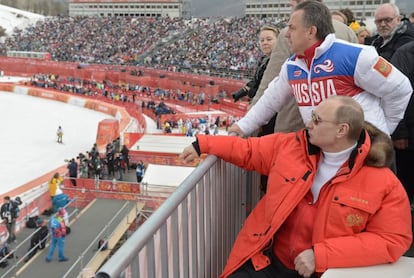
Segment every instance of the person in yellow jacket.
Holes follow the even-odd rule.
[[[62,183],[63,179],[64,178],[60,176],[58,172],[56,172],[53,176],[49,182],[49,190],[51,198],[53,199],[53,198],[56,194],[57,187]]]

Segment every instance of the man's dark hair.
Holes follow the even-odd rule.
[[[335,33],[332,22],[331,14],[328,8],[323,4],[317,1],[310,0],[312,1],[305,1],[299,4],[295,7],[294,11],[302,10],[304,11],[303,16],[303,22],[304,26],[309,27],[314,26],[317,28],[317,32],[316,36],[319,40],[323,40],[328,34]]]

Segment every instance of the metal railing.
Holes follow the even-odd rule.
[[[217,277],[222,271],[234,241],[250,209],[255,205],[259,198],[259,176],[242,170],[213,156],[208,156],[176,190],[121,247],[101,268],[96,274],[96,278],[153,277]]]

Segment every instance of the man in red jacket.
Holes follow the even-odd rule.
[[[269,177],[267,194],[262,198],[246,220],[236,240],[221,277],[241,278],[250,277],[278,277],[285,278],[316,277],[330,268],[364,266],[394,262],[400,258],[409,247],[412,241],[411,213],[408,198],[400,182],[388,167],[392,161],[393,149],[390,138],[370,124],[365,122],[362,107],[353,99],[346,96],[332,96],[319,104],[312,113],[311,119],[306,125],[306,129],[286,134],[278,133],[258,138],[243,139],[235,136],[197,136],[197,141],[183,151],[180,158],[189,163],[203,153],[212,154],[247,170],[253,170]]]

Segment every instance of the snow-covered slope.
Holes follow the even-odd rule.
[[[14,28],[23,29],[30,25],[35,24],[39,20],[46,18],[42,15],[33,13],[17,9],[4,5],[0,5],[0,24],[6,31],[7,35],[11,35],[14,29]]]

